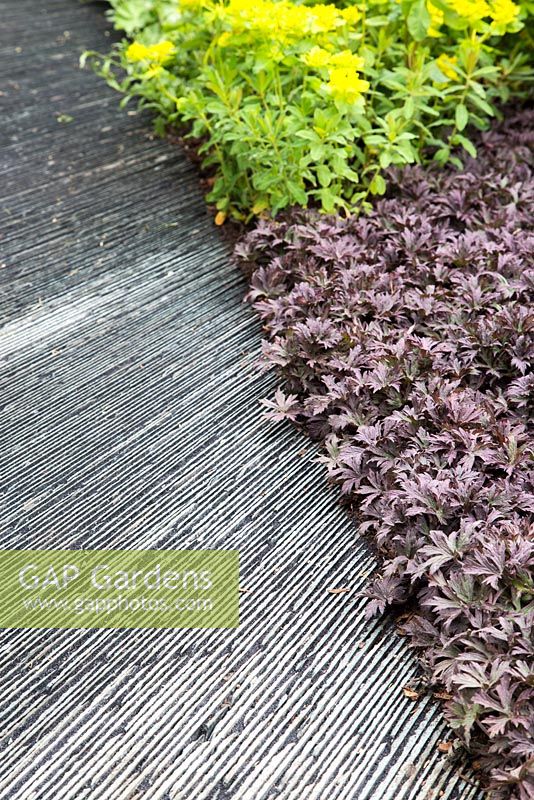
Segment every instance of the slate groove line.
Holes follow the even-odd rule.
[[[261,326],[242,302],[245,286],[206,213],[195,170],[178,148],[152,137],[148,117],[118,110],[118,98],[95,76],[76,67],[81,50],[109,48],[103,4],[63,0],[26,0],[1,0],[0,69],[4,77],[0,119],[2,183],[0,258],[0,429],[0,547],[196,547],[240,549],[242,561],[242,627],[237,631],[0,631],[0,797],[5,800],[340,800],[477,800],[482,796],[436,749],[447,733],[437,705],[427,696],[414,706],[401,692],[418,675],[415,659],[388,619],[365,621],[363,600],[356,598],[375,562],[327,484],[314,447],[289,426],[273,427],[263,422],[258,401],[273,392],[274,378],[257,370]],[[325,588],[350,584],[352,594],[332,597]],[[74,117],[70,124],[57,122],[59,112]]]

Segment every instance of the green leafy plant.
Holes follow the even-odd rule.
[[[477,154],[466,130],[470,126],[485,128],[498,103],[523,90],[529,79],[527,9],[507,0],[375,0],[351,4],[325,4],[279,0],[112,0],[111,19],[129,36],[106,57],[88,53],[99,73],[128,100],[133,97],[156,112],[156,130],[186,125],[212,177],[208,201],[216,205],[219,224],[228,216],[242,220],[297,204],[350,213],[368,204],[369,195],[385,193],[386,185],[383,172],[387,167],[431,160],[459,163],[458,148]]]

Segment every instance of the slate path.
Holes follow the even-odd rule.
[[[0,4],[2,223],[0,284],[1,548],[239,548],[242,560],[242,623],[239,631],[1,631],[1,743],[0,796],[4,800],[263,800],[426,800],[479,797],[436,748],[446,734],[437,706],[426,698],[414,705],[401,691],[417,675],[414,659],[389,622],[366,622],[356,593],[374,564],[328,487],[312,448],[290,427],[266,425],[257,402],[272,391],[273,379],[256,371],[261,330],[250,310],[240,302],[245,288],[204,208],[195,171],[177,148],[152,137],[146,116],[118,110],[117,97],[90,72],[77,69],[78,55],[86,48],[105,50],[110,42],[101,4],[66,0],[3,0]],[[327,587],[352,586],[349,595],[330,595]]]

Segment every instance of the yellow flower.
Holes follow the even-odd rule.
[[[486,0],[450,0],[450,4],[454,11],[460,16],[472,23],[477,22],[490,15],[491,10]]]
[[[218,37],[217,41],[217,45],[222,48],[227,46],[228,45],[230,40],[231,40],[231,33],[227,31],[225,31]]]
[[[436,59],[436,63],[441,73],[447,78],[452,81],[458,80],[458,75],[454,67],[457,62],[457,57],[453,56],[451,57],[444,53],[443,53]]]
[[[348,103],[354,103],[361,98],[363,92],[367,91],[370,87],[369,81],[360,79],[357,72],[353,70],[345,68],[338,67],[329,70],[329,81],[327,85],[328,91],[337,99],[342,100]]]
[[[247,0],[231,0],[225,10],[221,11],[221,17],[237,31],[248,30],[257,32],[276,40],[283,41],[290,35],[296,36],[302,31],[305,9],[285,0],[278,2],[270,2],[270,0],[258,0],[254,4]]]
[[[356,6],[348,6],[350,7],[341,10],[341,15],[345,22],[349,24],[354,24],[361,19],[361,14]]]
[[[331,56],[330,60],[330,64],[337,67],[350,68],[357,70],[362,70],[364,65],[364,58],[354,54],[349,50],[347,49]]]
[[[347,49],[334,54],[316,45],[301,58],[306,65],[313,68],[330,67],[338,67],[347,69],[362,70],[364,65],[364,59]]]
[[[520,7],[510,0],[493,0],[490,14],[492,18],[495,27],[502,28],[506,28],[511,23],[515,22],[520,12]]]
[[[160,63],[163,63],[171,57],[175,52],[175,48],[172,42],[164,40],[149,47],[149,56],[150,60]]]
[[[226,15],[230,17],[239,13],[248,11],[248,3],[241,0],[230,0],[229,5],[225,8]]]
[[[301,58],[307,66],[314,68],[319,68],[327,66],[331,58],[331,53],[318,46],[314,46]]]
[[[442,10],[435,6],[428,0],[427,1],[427,9],[430,15],[430,24],[427,33],[430,37],[437,38],[441,36],[440,27],[443,23],[444,19],[444,14]]]
[[[307,28],[309,32],[318,33],[327,32],[333,30],[341,24],[343,20],[336,6],[322,4],[311,7],[308,10]]]
[[[149,51],[146,46],[136,41],[130,44],[126,51],[126,58],[131,62],[137,62],[143,60],[148,60],[148,55]]]
[[[304,35],[330,32],[347,24],[341,11],[334,4],[320,4],[313,6],[298,5],[290,0],[234,0],[230,0],[226,7],[219,7],[218,17],[224,21],[237,31],[249,30],[257,32],[268,38],[283,42],[294,39],[299,39]]]
[[[165,62],[175,51],[174,45],[169,41],[165,40],[154,45],[146,46],[136,41],[129,45],[126,51],[126,58],[131,62],[148,61],[161,64]]]

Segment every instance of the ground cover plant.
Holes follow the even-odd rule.
[[[411,601],[411,611],[403,626],[418,650],[432,682],[446,687],[445,715],[474,756],[485,782],[493,786],[493,797],[529,800],[534,796],[534,420],[534,235],[532,231],[534,112],[523,110],[480,140],[478,160],[469,160],[465,171],[411,168],[389,172],[389,192],[366,217],[344,219],[298,210],[277,221],[262,221],[236,248],[236,259],[252,275],[249,298],[265,324],[264,358],[283,375],[285,385],[268,404],[273,419],[290,419],[325,445],[324,463],[354,509],[359,530],[376,542],[384,563],[369,589],[371,613]]]
[[[318,3],[308,0],[111,0],[113,22],[128,36],[108,57],[93,56],[94,64],[114,88],[156,111],[158,129],[186,125],[213,176],[208,201],[216,206],[218,224],[230,216],[242,220],[297,204],[348,213],[367,205],[370,196],[384,193],[387,168],[434,158],[440,164],[458,160],[461,148],[474,155],[470,126],[484,128],[496,111],[496,104],[523,90],[529,75],[528,53],[532,51],[532,38],[526,25],[530,4],[503,0],[367,0],[363,2]]]

